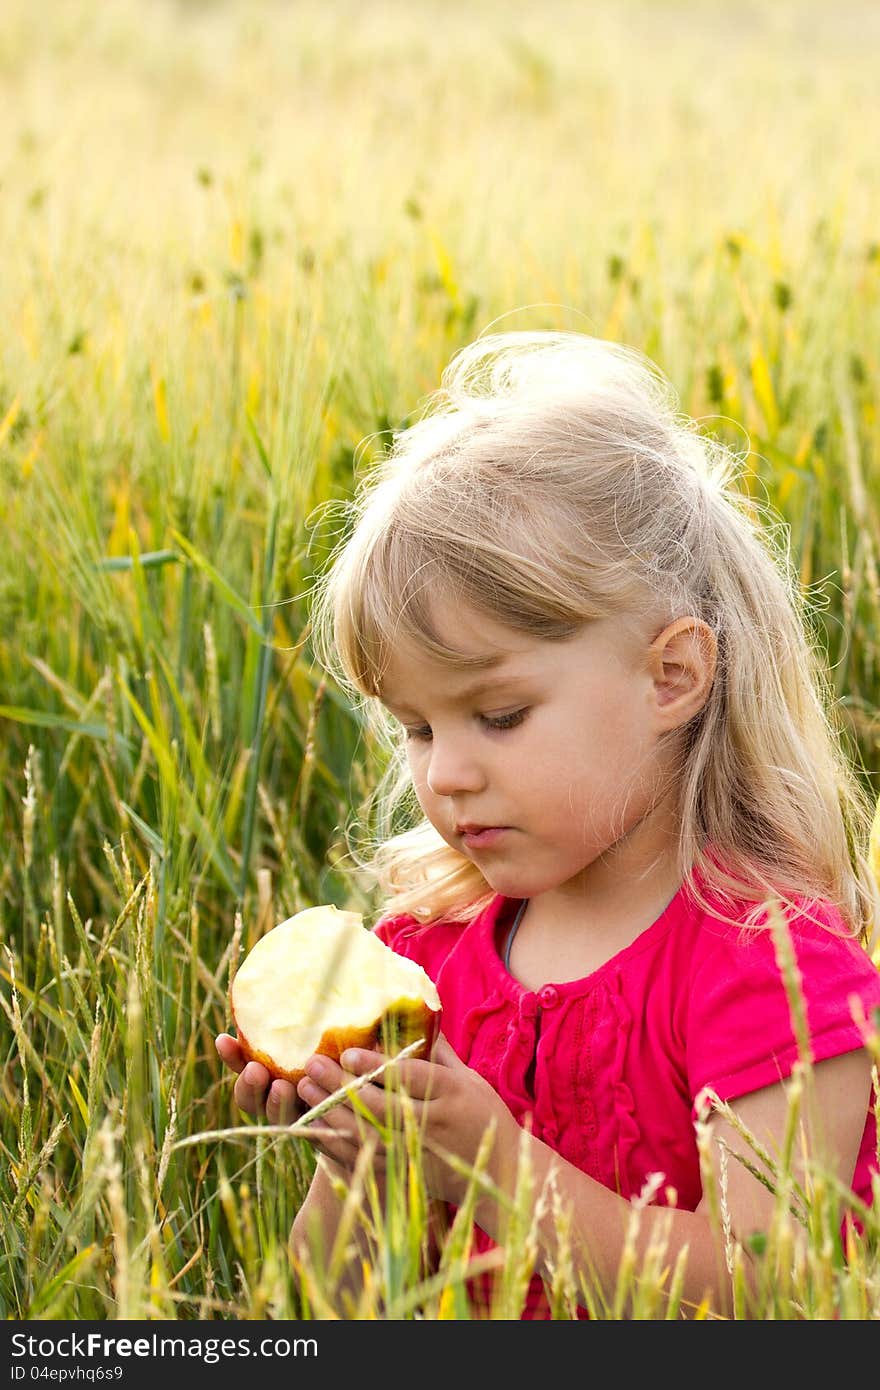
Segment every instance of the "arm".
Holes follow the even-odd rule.
[[[360,1134],[358,1144],[335,1144],[336,1162],[318,1141],[314,1144],[320,1156],[310,1186],[291,1227],[288,1246],[291,1257],[305,1269],[314,1272],[322,1292],[326,1289],[325,1273],[331,1263],[335,1266],[334,1292],[344,1291],[357,1298],[363,1290],[362,1261],[374,1259],[367,1231],[357,1212],[363,1209],[363,1195],[346,1211],[345,1195],[339,1195],[333,1181],[342,1179],[348,1188],[355,1180],[355,1163],[369,1157],[363,1151]],[[303,1111],[308,1098],[308,1085],[303,1086],[306,1095],[301,1098],[289,1081],[272,1080],[267,1069],[259,1063],[246,1061],[237,1040],[228,1034],[219,1034],[215,1045],[220,1058],[237,1074],[233,1095],[240,1109],[255,1118],[265,1118],[270,1124],[281,1125],[294,1121]],[[381,1200],[384,1194],[382,1154],[376,1154],[373,1169]],[[322,1121],[328,1127],[340,1122],[342,1107],[336,1107]],[[346,1251],[339,1250],[334,1260],[337,1238],[343,1226]]]
[[[728,1316],[732,1310],[732,1289],[726,1261],[724,1222],[728,1221],[730,1234],[749,1253],[750,1236],[770,1231],[777,1198],[736,1159],[739,1154],[760,1170],[754,1151],[732,1121],[715,1114],[709,1124],[711,1169],[722,1210],[722,1223],[712,1217],[710,1197],[705,1196],[694,1212],[649,1206],[642,1209],[635,1245],[637,1269],[652,1245],[665,1249],[663,1265],[672,1268],[681,1251],[687,1248],[687,1265],[682,1297],[683,1306],[697,1309],[706,1298],[713,1310]],[[818,1064],[815,1068],[809,1116],[804,1116],[805,1143],[796,1142],[792,1158],[793,1177],[802,1184],[806,1181],[804,1149],[809,1156],[808,1163],[836,1176],[846,1187],[852,1178],[867,1113],[871,1083],[869,1056],[860,1050]],[[540,1141],[532,1139],[528,1145],[538,1189],[552,1177],[560,1195],[572,1210],[575,1257],[596,1274],[608,1298],[612,1298],[632,1216],[632,1205],[566,1162]],[[776,1161],[781,1155],[790,1109],[788,1087],[782,1082],[738,1099],[729,1108],[736,1119]],[[556,1233],[552,1209],[548,1209],[539,1229],[542,1268],[555,1247]],[[483,1202],[478,1208],[477,1220],[495,1239],[501,1233],[494,1204]],[[511,1181],[502,1146],[493,1165],[495,1180],[509,1190]],[[757,1269],[747,1263],[746,1272],[753,1293],[757,1286]]]
[[[810,1169],[835,1177],[847,1189],[852,1180],[871,1099],[871,1057],[866,1049],[857,1049],[823,1061],[813,1067],[811,1084],[805,1086],[791,1158],[791,1176],[809,1193],[814,1181]],[[774,1163],[779,1163],[791,1112],[790,1082],[784,1082],[749,1093],[729,1104],[732,1120],[717,1112],[710,1120],[712,1174],[718,1198],[730,1211],[732,1232],[742,1245],[753,1235],[766,1233],[772,1222],[777,1201],[773,1193],[753,1177],[740,1159],[763,1170],[753,1147],[739,1131],[745,1127]],[[696,1211],[708,1216],[712,1201],[706,1195]]]
[[[318,1287],[328,1294],[347,1293],[357,1300],[364,1291],[362,1272],[364,1260],[374,1264],[375,1252],[371,1250],[368,1234],[356,1210],[346,1209],[346,1202],[334,1186],[334,1178],[342,1177],[349,1185],[352,1176],[330,1160],[320,1155],[309,1190],[294,1220],[289,1237],[289,1250],[294,1263],[304,1270],[314,1272]],[[344,1250],[337,1244],[343,1233]]]
[[[545,1143],[524,1133],[488,1083],[464,1065],[442,1038],[433,1054],[440,1064],[408,1060],[398,1066],[401,1082],[408,1089],[429,1150],[425,1177],[433,1196],[460,1203],[468,1183],[442,1160],[446,1151],[472,1163],[489,1120],[497,1125],[488,1174],[503,1192],[514,1194],[519,1147],[525,1142],[537,1190],[552,1182],[573,1217],[571,1230],[576,1272],[597,1278],[609,1300],[613,1297],[620,1264],[627,1250],[634,1205],[567,1162]],[[707,1298],[716,1312],[731,1312],[731,1287],[726,1265],[724,1236],[705,1199],[694,1212],[651,1206],[642,1209],[636,1245],[637,1268],[651,1245],[662,1245],[665,1265],[672,1267],[682,1250],[688,1250],[682,1295],[683,1306],[696,1308]],[[854,1051],[815,1066],[808,1132],[811,1159],[850,1183],[866,1117],[870,1091],[870,1059],[864,1051]],[[772,1219],[775,1198],[732,1157],[725,1165],[723,1145],[748,1157],[748,1146],[729,1121],[717,1116],[710,1122],[711,1160],[717,1183],[724,1177],[731,1235],[744,1245],[755,1231],[766,1231]],[[782,1153],[789,1112],[788,1088],[782,1083],[744,1097],[730,1107],[735,1116],[773,1156]],[[547,1206],[538,1228],[540,1270],[547,1274],[557,1249],[557,1230],[552,1205]],[[494,1240],[504,1240],[504,1217],[496,1201],[487,1195],[477,1202],[476,1220]],[[395,1123],[394,1102],[379,1088],[368,1084],[358,1095],[386,1123]],[[353,1052],[344,1055],[349,1072],[356,1075],[378,1064],[376,1054]],[[345,1105],[338,1120],[341,1146],[356,1142],[357,1124]],[[343,1081],[345,1074],[331,1062],[320,1084],[329,1090]]]

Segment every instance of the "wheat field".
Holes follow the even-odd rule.
[[[0,1310],[14,1319],[463,1318],[467,1249],[457,1231],[436,1273],[425,1271],[425,1208],[415,1135],[393,1165],[387,1210],[379,1210],[367,1173],[351,1202],[352,1219],[370,1222],[378,1252],[359,1304],[338,1293],[345,1244],[309,1268],[291,1269],[285,1240],[312,1169],[308,1144],[243,1126],[212,1041],[230,1023],[226,993],[239,956],[271,924],[318,901],[376,914],[380,904],[350,870],[351,838],[368,831],[363,803],[382,770],[382,752],[311,656],[307,594],[335,539],[331,508],[435,387],[452,352],[488,327],[573,329],[628,343],[652,356],[678,390],[683,407],[743,454],[742,489],[784,519],[818,645],[826,656],[842,736],[871,794],[880,791],[880,178],[878,172],[880,9],[868,3],[569,0],[370,0],[114,0],[5,0],[0,20],[0,730]],[[860,1252],[845,1264],[831,1241],[837,1196],[819,1176],[800,1227],[781,1198],[754,1307],[732,1258],[738,1315],[768,1318],[880,1318],[880,1201]],[[568,1319],[580,1297],[596,1318],[716,1316],[712,1308],[682,1309],[660,1249],[642,1270],[624,1267],[613,1299],[574,1285],[561,1260],[555,1314]],[[517,1317],[533,1254],[528,1173],[514,1204],[500,1318]]]

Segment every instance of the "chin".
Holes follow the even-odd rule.
[[[511,898],[531,898],[535,897],[548,890],[542,880],[531,877],[527,877],[521,872],[511,872],[506,874],[502,871],[496,872],[479,866],[486,881],[493,892]]]
[[[490,866],[483,870],[484,876],[494,892],[513,898],[535,899],[547,893],[575,886],[583,870],[583,865],[573,869],[565,868],[558,872],[530,873],[521,866],[517,869],[512,866],[508,872],[501,868],[494,872]]]

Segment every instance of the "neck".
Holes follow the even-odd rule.
[[[682,880],[677,855],[676,821],[671,811],[658,805],[611,847],[566,883],[532,897],[528,915],[552,927],[555,922],[562,931],[567,924],[590,922],[591,935],[607,929],[611,934],[631,929],[633,938],[656,918],[675,894]]]

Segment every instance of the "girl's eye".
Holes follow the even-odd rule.
[[[516,727],[524,721],[527,713],[526,708],[499,716],[479,716],[486,727],[498,730],[504,730]],[[429,741],[433,735],[429,726],[421,726],[412,728],[406,727],[405,732],[407,740]]]
[[[481,716],[487,726],[496,729],[507,729],[515,727],[521,724],[526,716],[528,710],[522,709],[504,715],[491,717],[487,716]]]

